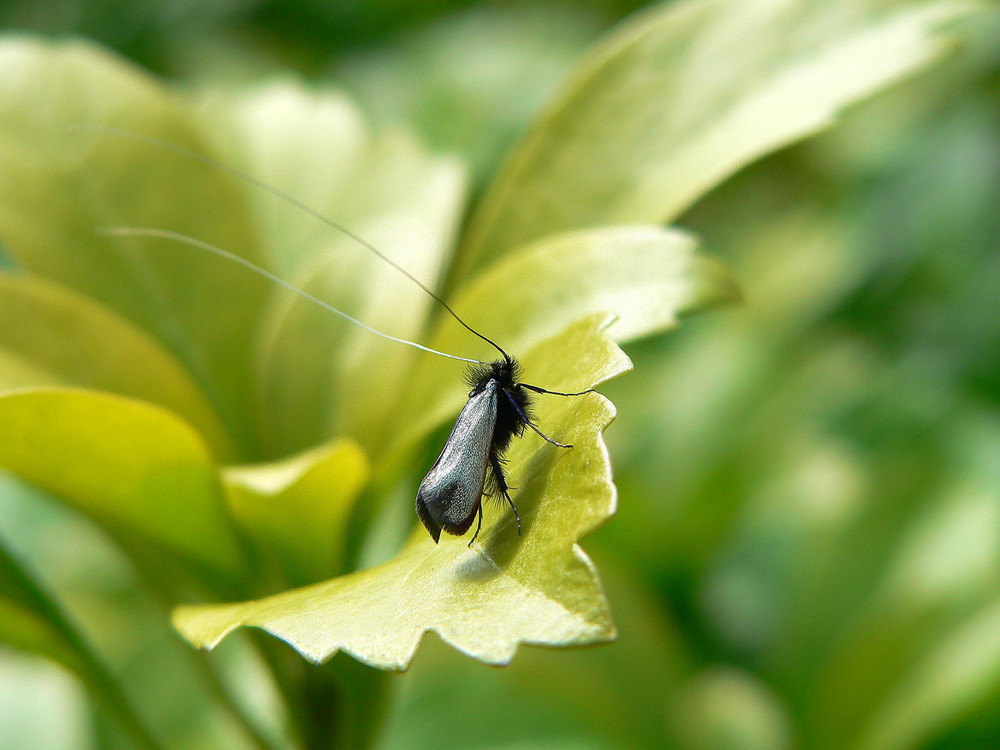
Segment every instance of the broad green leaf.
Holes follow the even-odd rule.
[[[738,299],[739,294],[735,278],[726,266],[709,256],[696,252],[697,240],[687,232],[653,226],[611,226],[551,236],[523,248],[478,275],[456,295],[455,304],[467,311],[466,322],[478,329],[497,317],[494,310],[483,304],[483,300],[502,297],[505,342],[514,349],[524,349],[562,329],[569,322],[594,311],[612,312],[617,318],[607,331],[618,342],[675,328],[679,314]],[[444,319],[448,329],[430,340],[435,344],[458,346],[455,322]]]
[[[93,518],[134,554],[149,545],[224,579],[232,579],[245,571],[245,560],[224,504],[215,466],[200,436],[187,424],[162,408],[114,395],[84,390],[38,389],[0,395],[0,467],[49,492]]]
[[[23,387],[41,387],[50,386],[54,387],[62,385],[61,379],[38,362],[10,351],[2,351],[0,355],[0,382],[4,383],[3,390],[11,390]]]
[[[355,500],[368,479],[368,464],[365,454],[354,441],[344,439],[279,462],[227,468],[223,474],[229,505],[235,519],[259,549],[275,556],[287,582],[292,585],[303,585],[333,575],[340,570],[347,521]]]
[[[402,553],[387,563],[322,583],[256,601],[179,607],[174,612],[175,625],[188,640],[200,647],[213,647],[228,633],[239,626],[258,626],[290,643],[306,657],[320,663],[342,650],[371,665],[388,669],[406,669],[424,632],[432,630],[458,649],[487,663],[509,663],[519,643],[577,645],[611,639],[615,630],[593,566],[576,541],[608,518],[614,512],[616,496],[602,433],[614,416],[613,405],[597,394],[581,397],[538,400],[537,421],[548,434],[573,443],[573,449],[561,450],[528,433],[511,447],[509,466],[524,532],[518,538],[510,512],[488,504],[480,537],[470,549],[467,538],[443,538],[437,546],[419,529]],[[593,316],[569,327],[564,333],[527,354],[524,366],[551,387],[568,389],[597,382],[630,369],[629,361],[606,335],[597,330],[603,319]]]
[[[472,279],[449,304],[473,328],[484,333],[513,355],[527,351],[585,314],[601,311],[617,316],[607,331],[617,342],[673,328],[681,314],[739,297],[735,279],[721,263],[696,251],[695,238],[681,231],[652,226],[618,226],[585,230],[547,237],[508,256]],[[455,362],[424,356],[410,379],[411,386],[401,402],[400,428],[394,437],[400,446],[418,438],[458,410],[463,393],[460,389],[440,387],[456,380]],[[499,355],[472,335],[449,316],[442,316],[428,343],[434,349],[491,360]],[[549,388],[532,374],[525,381]]]
[[[293,79],[261,85],[236,94],[210,90],[196,97],[202,128],[226,164],[238,167],[251,176],[267,176],[267,185],[365,238],[432,287],[448,259],[439,246],[451,240],[462,209],[464,167],[458,158],[431,153],[405,130],[374,133],[353,101],[333,88],[310,92]],[[365,269],[400,282],[400,271],[389,268],[339,228],[331,227],[299,206],[242,180],[238,185],[251,209],[250,218],[268,264],[282,274],[295,272],[301,259],[338,249],[343,269]],[[409,303],[419,310],[427,306],[426,295],[413,294]],[[398,285],[409,292],[413,282]]]
[[[89,299],[64,288],[28,274],[0,274],[0,321],[9,321],[0,327],[0,361],[8,362],[13,358],[32,365],[34,373],[15,378],[3,366],[0,372],[0,389],[5,390],[26,386],[53,385],[77,386],[98,389],[157,403],[185,418],[194,426],[222,460],[232,457],[233,449],[213,410],[189,375],[169,352],[137,327]]]
[[[48,750],[74,750],[92,747],[93,727],[93,708],[84,688],[75,677],[64,668],[35,655],[21,654],[8,650],[0,662],[0,681],[6,689],[0,693],[0,733],[7,747],[16,750],[23,748],[44,748]]]
[[[278,79],[234,93],[226,89],[198,91],[192,101],[202,130],[223,163],[261,180],[321,214],[339,208],[352,214],[338,218],[349,223],[374,212],[352,194],[352,187],[359,178],[363,182],[356,186],[367,197],[372,197],[366,178],[366,162],[373,161],[374,138],[361,112],[348,97],[333,91],[306,90],[293,79]],[[251,208],[249,216],[266,265],[282,275],[294,272],[301,259],[345,240],[340,232],[328,228],[302,209],[268,191],[234,176],[231,181]],[[378,196],[382,205],[391,205],[391,196]]]
[[[252,175],[266,176],[268,183],[368,241],[430,288],[437,288],[448,263],[464,204],[464,169],[456,159],[432,154],[405,132],[370,133],[355,106],[333,91],[315,95],[286,83],[266,86],[236,97],[211,95],[203,120],[221,148],[228,148],[226,159]],[[261,323],[256,374],[261,397],[260,440],[269,455],[286,455],[347,432],[367,444],[389,414],[383,405],[394,397],[409,368],[414,352],[397,343],[384,341],[306,300],[282,292]],[[253,214],[256,234],[271,266],[311,293],[378,330],[409,340],[420,338],[435,302],[426,292],[354,238],[255,186],[241,184]]]
[[[830,125],[839,110],[901,79],[941,55],[948,40],[939,27],[968,13],[973,4],[947,0],[912,5],[895,0],[810,3],[727,0],[690,0],[665,4],[623,26],[580,63],[559,94],[516,149],[483,200],[459,256],[462,276],[505,252],[550,233],[609,223],[669,223],[709,190],[758,157]]]
[[[122,128],[200,152],[207,150],[186,102],[135,69],[85,43],[46,43],[28,38],[8,37],[0,45],[0,239],[13,259],[27,269],[85,293],[153,333],[177,354],[204,387],[238,440],[248,435],[250,391],[249,358],[251,332],[270,288],[265,282],[225,261],[172,243],[99,235],[100,228],[110,225],[140,226],[180,232],[223,247],[259,263],[243,201],[231,177],[153,145],[95,130],[93,126]]]

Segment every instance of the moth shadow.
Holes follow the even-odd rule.
[[[517,535],[517,527],[513,511],[503,498],[484,499],[492,508],[493,512],[505,515],[492,525],[485,536],[473,543],[472,547],[478,554],[469,556],[459,567],[459,575],[468,580],[487,580],[503,572],[513,561],[520,552],[537,519],[540,504],[552,479],[552,466],[563,449],[548,445],[541,450],[536,451],[520,473],[518,487],[510,493],[521,519],[521,535]]]

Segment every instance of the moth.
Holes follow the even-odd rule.
[[[463,535],[469,530],[474,516],[478,518],[477,528],[468,546],[475,541],[482,527],[482,495],[503,498],[513,511],[520,536],[522,523],[516,507],[510,496],[504,468],[504,454],[515,435],[520,437],[528,426],[546,441],[560,448],[572,448],[545,436],[533,422],[531,392],[564,396],[579,396],[591,390],[574,393],[555,392],[520,382],[520,363],[497,347],[503,356],[491,363],[471,367],[466,375],[471,391],[439,456],[419,486],[416,499],[416,514],[437,544],[442,530],[454,535]]]

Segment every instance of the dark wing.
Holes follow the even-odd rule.
[[[459,536],[467,531],[480,505],[497,416],[498,382],[491,379],[481,391],[470,398],[462,410],[438,458],[419,486],[416,499],[416,509],[418,516],[436,543],[442,530]]]

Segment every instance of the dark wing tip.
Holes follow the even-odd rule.
[[[416,502],[416,511],[420,520],[429,533],[435,543],[439,542],[441,531],[441,527],[431,516],[425,504],[418,495]]]

